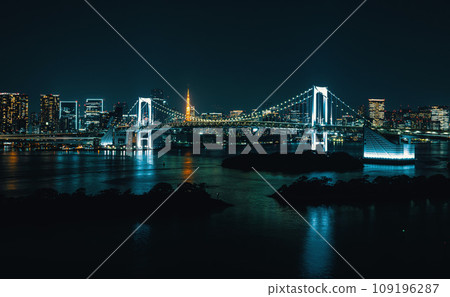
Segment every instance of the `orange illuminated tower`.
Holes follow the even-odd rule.
[[[191,121],[191,108],[190,101],[189,88],[187,92],[187,96],[186,100],[187,98],[186,113],[186,121]]]

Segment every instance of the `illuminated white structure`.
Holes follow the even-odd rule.
[[[137,123],[138,127],[140,127],[150,125],[153,123],[152,101],[152,99],[150,98],[145,98],[139,97],[138,106],[138,114]]]
[[[314,86],[313,89],[312,107],[311,116],[311,124],[312,128],[311,133],[311,149],[316,150],[318,145],[322,145],[325,152],[327,151],[327,131],[322,129],[322,141],[319,141],[317,127],[332,124],[333,120],[331,112],[328,105],[328,87],[320,87]],[[321,94],[323,98],[320,98],[319,94]]]
[[[151,133],[151,129],[141,129],[143,128],[152,125],[154,121],[153,117],[152,104],[152,98],[145,98],[139,97],[138,104],[138,110],[137,127],[138,129],[136,138],[136,142],[137,149],[151,149],[152,147]],[[143,145],[143,141],[147,141],[145,145]]]
[[[364,153],[363,157],[365,161],[369,162],[378,163],[413,163],[415,160],[415,148],[413,144],[395,144],[389,141],[382,136],[376,132],[366,127],[364,129]]]
[[[329,116],[328,111],[328,91],[327,87],[320,87],[314,86],[313,91],[313,98],[312,109],[311,124],[313,127],[317,124],[321,125],[325,125],[332,122],[332,115]],[[323,95],[322,96],[322,100],[319,100],[319,94]]]

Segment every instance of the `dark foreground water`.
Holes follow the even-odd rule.
[[[273,191],[255,172],[244,172],[221,168],[222,152],[207,152],[200,156],[194,156],[188,151],[179,150],[158,159],[151,154],[138,154],[132,157],[112,152],[4,152],[0,154],[0,190],[4,195],[15,196],[26,194],[37,188],[51,187],[61,192],[72,192],[81,187],[92,193],[108,188],[131,189],[136,193],[147,191],[157,182],[167,182],[176,185],[185,179],[195,168],[201,167],[188,181],[207,184],[209,193],[236,205],[223,211],[203,218],[183,219],[149,220],[93,277],[137,277],[160,278],[164,277],[203,278],[338,278],[357,277],[356,273],[291,209],[282,206],[267,196]],[[422,205],[350,207],[310,207],[298,210],[364,277],[395,278],[450,277],[450,211],[447,203],[437,205],[426,202]],[[48,226],[23,225],[13,221],[14,227],[0,226],[1,237],[0,252],[0,277],[86,277],[139,225],[137,221],[114,220],[102,222],[86,222],[82,224],[55,223]],[[396,166],[366,165],[363,171],[350,173],[310,173],[309,177],[326,176],[335,179],[347,179],[367,175],[371,178],[381,175],[416,175],[449,174],[446,166],[449,156],[449,143],[422,144],[416,147],[417,162],[416,166]],[[276,187],[293,181],[299,176],[261,172]],[[360,156],[362,148],[357,144],[347,144],[332,148],[337,151],[344,150]]]

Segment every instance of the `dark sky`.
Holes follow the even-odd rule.
[[[323,0],[307,1],[115,1],[90,0],[91,4],[99,10],[161,73],[183,95],[190,86],[192,103],[201,112],[224,111],[232,109],[249,109],[257,107],[362,1]],[[354,107],[367,102],[367,98],[386,98],[388,110],[402,105],[450,104],[450,7],[443,1],[369,0],[271,99],[272,103],[279,102],[315,85],[326,86],[345,101]],[[53,1],[36,1],[2,0],[0,6],[2,24],[0,31],[0,92],[23,92],[29,94],[31,109],[37,111],[40,93],[60,93],[63,100],[84,100],[88,98],[104,98],[108,109],[117,101],[133,102],[140,96],[149,96],[152,88],[161,88],[165,90],[171,105],[181,110],[185,103],[81,0]]]

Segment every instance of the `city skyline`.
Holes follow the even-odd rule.
[[[424,107],[437,106],[449,106],[450,101],[443,104],[437,103],[439,101],[428,101],[415,105],[405,102],[402,104],[394,105],[390,102],[389,97],[385,96],[383,98],[386,102],[385,111],[392,111],[412,109],[416,109]],[[42,95],[50,95],[61,96],[62,101],[77,101],[80,108],[86,104],[83,103],[90,99],[94,98],[94,97],[68,98],[64,97],[61,93],[53,92],[40,92],[37,100],[38,104]],[[123,102],[124,103],[131,103],[128,101],[113,99],[108,99],[103,96],[96,97],[104,101],[104,111],[113,111],[115,104]],[[237,107],[235,108],[215,110],[212,109],[204,110],[200,113],[210,113],[219,112],[226,113],[230,111],[240,111],[249,112],[255,108],[244,109]],[[162,98],[156,97],[152,92],[155,90],[160,90],[165,94],[166,90],[159,88],[153,88],[145,94],[148,95],[143,95],[130,99],[132,102],[141,97],[155,98],[168,100],[168,97]],[[15,94],[30,97],[29,93],[18,91],[14,91],[10,92],[6,91],[0,91],[0,94]],[[356,106],[360,107],[363,105],[368,106],[367,100],[374,97],[367,96],[359,102],[356,102]],[[38,105],[32,109],[28,108],[30,113],[40,113],[40,106]],[[178,109],[181,111],[185,110],[185,106]],[[277,101],[271,99],[270,103],[276,103]],[[278,101],[282,101],[289,98],[285,98]],[[30,103],[29,98],[27,103]],[[187,91],[182,93],[187,93]]]
[[[33,278],[67,282],[76,279],[138,279],[137,287],[125,289],[125,282],[113,282],[111,297],[127,294],[255,296],[289,294],[383,295],[387,294],[449,296],[448,269],[450,262],[450,220],[448,186],[450,182],[450,113],[449,54],[450,4],[442,1],[395,0],[239,1],[117,1],[95,0],[63,1],[1,1],[2,16],[0,74],[0,218],[4,239],[0,248],[3,292],[22,297],[36,291],[60,297],[63,287],[47,282],[39,291]],[[102,286],[76,285],[72,295],[99,296],[106,292]]]
[[[243,121],[254,119],[296,125],[308,123],[315,115],[315,111],[307,111],[309,98],[318,96],[319,111],[324,110],[331,116],[330,121],[321,123],[327,125],[362,126],[365,122],[375,128],[428,130],[429,131],[449,131],[449,106],[436,105],[431,102],[427,105],[415,108],[386,109],[386,99],[377,99],[369,98],[367,104],[363,104],[356,108],[350,107],[326,87],[314,87],[285,101],[259,111],[233,110],[219,112],[215,111],[211,112],[195,113],[195,106],[191,105],[189,89],[187,89],[187,100],[184,113],[173,109],[166,101],[163,89],[152,89],[150,98],[140,97],[129,111],[125,102],[114,103],[112,110],[104,110],[104,98],[87,98],[84,103],[80,101],[62,100],[59,94],[40,94],[40,111],[28,113],[28,95],[19,93],[0,93],[1,129],[3,134],[30,133],[34,134],[59,132],[76,133],[80,131],[109,133],[111,129],[128,127],[136,121],[136,117],[140,119],[139,110],[133,110],[142,99],[151,100],[149,109],[152,113],[152,121],[176,124],[182,122],[198,122],[204,125],[208,123],[215,125],[219,122],[226,125],[228,120]],[[337,107],[341,103],[346,110]],[[317,89],[321,91],[316,94]],[[330,100],[326,99],[331,96]]]
[[[189,86],[199,112],[256,108],[285,77],[359,4],[356,0],[345,3],[291,3],[273,6],[263,2],[256,6],[246,3],[234,9],[233,5],[221,7],[221,12],[205,2],[178,3],[175,11],[163,3],[126,5],[94,1],[93,5],[134,44],[181,93]],[[441,37],[448,19],[435,16],[449,10],[445,4],[436,11],[415,1],[369,2],[344,25],[267,103],[283,100],[314,83],[334,89],[353,105],[359,105],[369,97],[390,99],[392,108],[402,105],[419,106],[431,100],[438,105],[445,105],[448,101],[449,88],[446,83],[446,61],[438,58],[448,52],[449,42]],[[19,10],[16,3],[8,1],[1,5],[11,13],[6,16],[6,21],[16,18],[20,12],[22,22],[4,31],[2,37],[12,45],[4,53],[10,58],[2,63],[4,70],[0,76],[0,89],[5,92],[22,92],[30,95],[30,110],[37,110],[39,93],[61,93],[65,100],[82,100],[86,98],[103,98],[111,104],[118,101],[131,102],[140,96],[148,96],[154,87],[165,89],[171,104],[181,109],[185,103],[150,69],[82,2],[72,5],[57,3],[45,8],[45,12],[54,14],[54,19],[35,18],[42,9],[31,4],[32,14]],[[320,9],[322,16],[321,22],[314,21],[308,12]],[[56,20],[61,24],[57,28],[51,23]],[[23,54],[30,47],[34,47],[31,53]],[[378,15],[383,15],[383,22],[379,22]],[[417,66],[421,66],[421,72],[416,71]],[[420,12],[420,22],[416,21]]]

